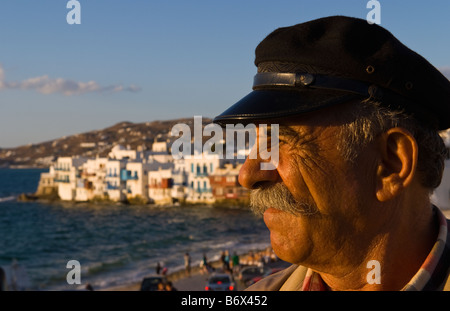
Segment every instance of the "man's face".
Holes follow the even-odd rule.
[[[337,125],[330,125],[318,111],[301,121],[280,123],[279,163],[276,170],[264,171],[260,169],[260,159],[247,159],[240,172],[239,180],[242,186],[253,189],[251,200],[255,210],[263,213],[265,222],[270,231],[271,243],[276,254],[282,259],[288,262],[322,267],[328,264],[333,268],[333,258],[340,253],[352,249],[351,245],[367,228],[367,206],[374,196],[371,191],[373,183],[369,177],[374,165],[370,165],[371,157],[362,157],[354,163],[344,160],[337,146],[339,129]],[[278,200],[279,196],[287,200]],[[317,122],[319,116],[321,122]]]

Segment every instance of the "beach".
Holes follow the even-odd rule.
[[[167,275],[167,280],[171,282],[177,291],[204,291],[207,280],[211,274],[203,272],[201,267],[199,265],[191,267],[191,272],[188,277],[184,269],[176,271]],[[280,260],[276,257],[271,248],[270,247],[266,249],[257,251],[252,251],[239,255],[240,259],[241,269],[248,266],[261,265],[261,262],[265,259],[267,263],[266,266],[273,268],[283,268],[289,266],[290,264]],[[135,282],[125,285],[117,286],[101,289],[101,291],[140,291],[141,282]],[[221,268],[222,264],[219,259],[208,263],[215,269],[217,273],[223,273]],[[237,273],[233,273],[236,284],[236,290],[239,291],[243,290],[247,287],[239,281]]]

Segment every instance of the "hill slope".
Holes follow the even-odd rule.
[[[172,138],[170,132],[173,126],[178,123],[184,123],[189,125],[192,131],[193,121],[192,117],[172,120],[147,122],[141,123],[121,122],[105,129],[92,131],[59,138],[54,140],[12,148],[0,149],[0,166],[7,167],[48,167],[53,160],[61,156],[74,156],[76,155],[89,157],[102,156],[106,156],[115,145],[120,144],[124,146],[128,146],[133,149],[141,148],[144,150],[151,150],[152,144],[156,139],[162,141]],[[212,120],[207,118],[203,118],[203,126],[212,122]]]

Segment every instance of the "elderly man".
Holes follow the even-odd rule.
[[[242,123],[279,124],[279,159],[275,170],[263,170],[260,163],[270,161],[261,157],[247,158],[240,172],[239,181],[245,187],[251,189],[251,205],[256,212],[262,214],[270,233],[272,247],[277,255],[292,266],[253,285],[250,290],[434,290],[449,289],[450,241],[447,231],[447,221],[439,209],[430,203],[430,193],[440,184],[447,150],[437,132],[450,127],[450,82],[422,57],[406,47],[382,27],[354,18],[334,16],[275,30],[257,46],[255,63],[258,70],[251,93],[213,120],[221,125]]]

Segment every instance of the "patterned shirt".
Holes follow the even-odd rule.
[[[434,211],[437,215],[439,226],[439,233],[436,242],[419,270],[402,290],[403,291],[428,291],[441,290],[447,277],[450,264],[450,237],[448,237],[449,233],[447,229],[447,220],[440,210],[436,207],[434,207]],[[327,291],[328,287],[322,279],[320,275],[312,270],[308,268],[302,287],[302,291]]]

